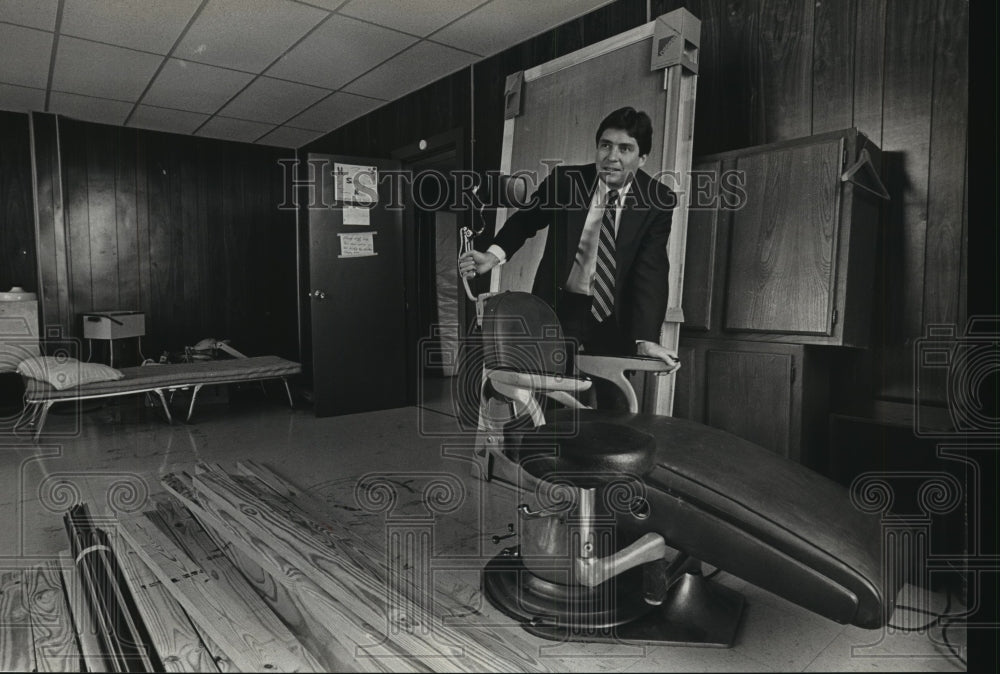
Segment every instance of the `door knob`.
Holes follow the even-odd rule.
[[[324,300],[326,297],[325,292],[320,290],[314,290],[310,295],[316,299],[320,300]]]

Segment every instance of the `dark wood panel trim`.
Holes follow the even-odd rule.
[[[858,0],[816,3],[814,20],[812,71],[812,134],[852,127],[854,93],[855,33]]]
[[[853,125],[880,147],[882,146],[885,32],[886,20],[886,0],[857,0],[855,24],[853,78]]]
[[[812,130],[813,89],[812,84],[812,68],[815,3],[796,0],[763,0],[757,11],[756,53],[759,62],[756,103],[755,141],[772,142],[811,135]]]
[[[925,273],[923,293],[923,324],[958,323],[961,315],[959,308],[961,282],[964,190],[966,162],[968,101],[968,39],[969,19],[967,3],[945,0],[939,7],[935,45],[928,176],[928,198],[924,269]]]

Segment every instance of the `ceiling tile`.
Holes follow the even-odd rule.
[[[135,49],[167,55],[199,4],[201,0],[171,0],[167,3],[160,0],[66,0],[61,25],[61,34],[75,36]]]
[[[142,128],[184,134],[191,134],[207,119],[209,115],[191,112],[161,108],[145,105],[138,105],[126,126]]]
[[[478,57],[444,46],[427,42],[421,42],[412,48],[397,56],[345,87],[344,91],[383,99],[392,100],[452,73],[473,62]]]
[[[257,143],[281,147],[298,148],[325,134],[323,132],[313,131],[284,126],[280,126],[270,133],[257,141]]]
[[[268,124],[216,116],[211,119],[197,131],[197,135],[251,143],[275,127],[273,124]]]
[[[49,31],[54,31],[58,7],[58,0],[0,0],[0,21],[23,25]]]
[[[416,38],[397,32],[338,15],[334,15],[318,29],[266,71],[268,75],[334,89],[338,88],[415,42]]]
[[[48,83],[48,74],[53,34],[24,27],[0,24],[0,82],[45,89]]]
[[[45,91],[41,89],[36,89],[0,83],[0,109],[23,112],[44,110],[45,96]]]
[[[219,112],[224,115],[243,119],[280,124],[330,93],[330,90],[260,76]]]
[[[122,125],[133,107],[133,103],[91,97],[68,93],[52,91],[50,96],[48,111],[77,119],[115,125]]]
[[[562,0],[558,2],[533,0],[492,1],[433,35],[433,40],[486,56],[494,54],[609,3],[611,0]]]
[[[405,5],[405,11],[401,11],[401,6],[398,0],[351,0],[340,9],[340,13],[369,21],[395,29],[424,37],[489,0],[450,0],[446,3],[439,0],[409,0]]]
[[[54,90],[128,101],[136,101],[147,85],[162,60],[160,56],[64,36],[59,40],[52,86]]]
[[[175,56],[211,64],[259,73],[328,15],[326,11],[287,0],[255,0],[251,3],[244,0],[210,0],[194,22],[175,52]]]
[[[288,122],[288,124],[297,128],[327,132],[384,104],[384,101],[363,97],[341,92],[336,92]]]
[[[143,103],[156,106],[207,113],[215,112],[254,78],[252,74],[171,58],[166,63],[143,98]]]

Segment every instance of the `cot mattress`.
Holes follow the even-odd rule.
[[[258,356],[254,357],[175,364],[121,368],[124,378],[114,381],[94,382],[63,390],[56,389],[47,383],[32,379],[26,379],[26,402],[31,403],[47,401],[116,395],[160,389],[164,390],[188,386],[253,381],[291,376],[301,372],[301,364],[276,356]]]

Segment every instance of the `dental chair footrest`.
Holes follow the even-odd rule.
[[[578,585],[558,585],[533,576],[516,554],[512,556],[497,556],[486,564],[482,576],[483,591],[490,603],[521,624],[530,633],[549,640],[660,645],[679,645],[728,648],[735,642],[745,602],[741,594],[697,575],[685,573],[668,589],[665,601],[659,606],[647,605],[642,598],[641,584],[625,573],[593,589]]]

